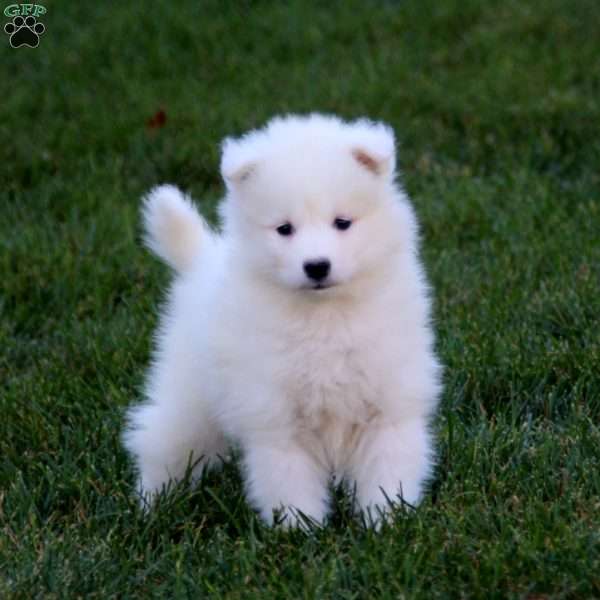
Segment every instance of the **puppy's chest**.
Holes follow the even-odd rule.
[[[296,418],[308,429],[319,430],[331,423],[344,423],[350,426],[367,424],[377,413],[376,400],[378,392],[369,353],[368,342],[348,328],[334,322],[329,326],[315,327],[292,341],[287,348],[286,362],[291,368],[286,374],[283,381],[288,399],[292,404]]]

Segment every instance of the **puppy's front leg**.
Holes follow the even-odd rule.
[[[259,511],[262,518],[271,525],[275,523],[274,511],[280,511],[284,526],[294,527],[304,524],[299,512],[320,524],[325,518],[328,506],[327,497],[327,471],[314,460],[309,453],[292,439],[293,433],[288,436],[257,436],[245,445],[246,486],[249,500]]]
[[[389,501],[397,501],[399,497],[412,506],[416,505],[421,498],[423,485],[431,471],[431,442],[426,420],[422,418],[415,418],[398,424],[380,424],[367,429],[353,457],[350,475],[356,485],[356,499],[360,507],[376,524],[389,513]]]

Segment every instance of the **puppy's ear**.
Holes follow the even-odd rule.
[[[221,173],[227,185],[238,184],[249,178],[256,167],[257,157],[250,144],[244,138],[240,139],[226,138],[222,144]]]
[[[355,126],[354,138],[351,150],[352,155],[359,165],[377,176],[383,176],[393,174],[395,167],[395,140],[393,131],[390,127],[382,123],[375,123],[368,121],[358,121]]]

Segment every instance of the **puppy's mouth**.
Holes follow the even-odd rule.
[[[311,289],[319,291],[326,290],[330,288],[335,286],[335,284],[333,283],[320,282],[311,286]]]
[[[327,279],[328,280],[316,282],[312,281],[306,281],[300,285],[298,289],[303,290],[319,292],[324,292],[339,285],[338,281]]]

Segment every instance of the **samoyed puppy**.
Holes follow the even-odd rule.
[[[332,476],[345,480],[352,489],[358,507],[378,522],[389,514],[391,500],[417,505],[431,471],[433,451],[429,422],[440,392],[440,368],[434,353],[427,284],[418,256],[417,221],[408,199],[396,181],[394,133],[387,125],[364,120],[345,122],[334,116],[315,115],[275,117],[262,129],[223,142],[221,172],[228,191],[220,207],[220,231],[209,228],[188,197],[169,184],[154,188],[144,200],[143,213],[148,246],[176,272],[161,320],[153,363],[147,376],[146,403],[130,410],[124,442],[137,464],[141,496],[149,501],[171,480],[180,480],[192,465],[192,476],[199,477],[204,468],[219,464],[231,443],[242,450],[247,497],[267,523],[303,524],[305,516],[322,524],[328,513],[328,492]]]

